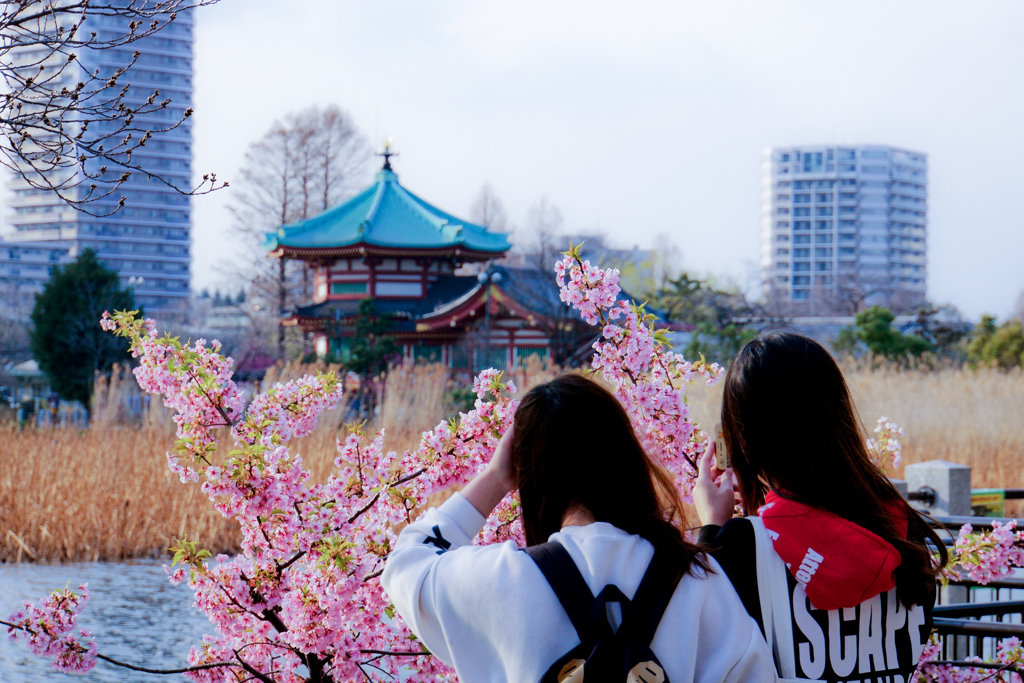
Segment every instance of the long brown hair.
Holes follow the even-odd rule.
[[[678,567],[680,576],[695,564],[707,571],[708,564],[698,548],[685,540],[682,529],[685,522],[682,504],[669,474],[651,459],[636,436],[627,413],[617,399],[598,383],[578,374],[566,374],[530,390],[516,410],[512,446],[526,540],[530,546],[545,542],[549,535],[560,530],[565,512],[582,507],[596,519],[645,538]]]
[[[948,558],[944,544],[921,516],[914,511],[871,460],[866,443],[866,438],[842,372],[830,354],[817,342],[795,333],[768,333],[746,344],[730,367],[724,385],[722,415],[723,430],[745,508],[751,515],[762,505],[767,491],[824,509],[873,532],[894,546],[902,557],[895,575],[899,599],[906,605],[925,604],[935,587],[936,576]],[[909,522],[907,538],[899,532],[892,507],[902,510]],[[928,547],[929,541],[940,555],[940,564],[936,566]]]

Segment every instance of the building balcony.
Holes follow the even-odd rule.
[[[8,221],[18,228],[16,232],[5,235],[5,241],[9,243],[35,241],[72,240],[77,237],[77,229],[72,223],[69,227],[38,229],[32,229],[30,224],[25,223],[17,224],[13,221]]]
[[[912,208],[920,208],[926,206],[926,198],[922,196],[916,196],[912,193],[904,191],[902,188],[888,196],[889,201],[894,204],[903,205]]]
[[[921,238],[925,237],[926,227],[926,219],[915,220],[901,217],[896,221],[905,225],[893,226],[889,229],[894,235]]]
[[[891,188],[891,192],[897,193],[927,200],[927,189],[923,186],[911,186],[908,184],[896,184]]]
[[[927,182],[927,174],[923,171],[918,171],[904,170],[893,168],[891,171],[891,177],[897,180],[905,180],[917,182],[922,184]]]

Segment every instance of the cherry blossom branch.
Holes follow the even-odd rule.
[[[96,657],[113,665],[135,671],[152,674],[161,675],[167,675],[180,674],[217,668],[238,666],[233,662],[216,662],[174,669],[153,669],[134,665],[119,661],[104,655],[97,653]]]
[[[211,406],[222,416],[224,423],[222,424],[209,424],[203,426],[216,426],[220,427],[233,426],[234,422],[226,413],[221,404],[213,400],[202,386],[190,368],[188,371],[189,376],[204,395]]]
[[[374,506],[385,489],[383,488],[376,492],[369,502],[363,507],[358,510],[351,516],[347,520],[350,524],[357,520],[360,516],[364,514]],[[424,473],[426,469],[422,468],[404,476],[389,484],[387,488],[392,488],[408,482],[418,477]]]
[[[239,650],[234,650],[235,654],[240,666],[247,672],[263,683],[277,683],[273,679],[267,676],[253,667],[241,657]]]
[[[949,562],[944,572],[944,581],[960,578],[961,571],[955,568],[960,566],[970,579],[984,586],[990,581],[1006,575],[1015,568],[1024,568],[1024,531],[1016,530],[1016,520],[1007,523],[993,522],[992,531],[974,532],[972,525],[964,525],[960,530],[949,555]]]
[[[368,573],[363,577],[363,582],[371,581],[370,580],[378,577],[383,574],[384,568],[382,567],[378,569]]]
[[[940,683],[982,683],[1008,671],[1017,674],[1024,673],[1021,665],[1024,660],[1024,650],[1019,639],[1015,637],[1007,638],[997,642],[993,661],[961,661],[939,660],[943,647],[938,635],[932,634],[926,644],[919,661],[917,669],[911,679],[917,683],[926,683],[933,681]],[[978,669],[993,670],[990,674],[977,678]]]
[[[183,480],[205,478],[201,488],[221,514],[238,520],[242,536],[240,554],[215,558],[188,539],[177,540],[173,565],[167,568],[172,582],[188,581],[196,602],[217,629],[190,652],[191,678],[206,683],[223,679],[201,671],[231,666],[233,678],[274,683],[276,679],[312,683],[385,677],[423,683],[455,674],[429,653],[406,650],[414,636],[376,582],[397,539],[396,531],[435,494],[458,489],[486,465],[517,411],[516,388],[495,369],[484,370],[474,381],[475,407],[425,433],[417,448],[401,456],[385,451],[383,430],[371,439],[355,424],[337,445],[336,472],[319,484],[286,443],[312,432],[319,416],[342,400],[343,386],[334,374],[308,376],[272,387],[245,406],[231,375],[231,360],[220,355],[218,342],[183,345],[174,337],[157,338],[154,324],[121,311],[103,319],[103,327],[128,338],[140,365],[134,372],[142,389],[159,395],[176,411],[179,445],[175,451],[196,460],[188,467],[169,453],[169,465]],[[593,369],[612,384],[646,450],[671,472],[681,493],[687,495],[695,469],[695,452],[706,437],[690,419],[684,391],[697,376],[714,382],[721,368],[675,354],[645,308],[619,301],[618,272],[593,267],[572,247],[556,268],[561,297],[591,324],[601,324],[601,334],[594,346]],[[88,599],[84,585],[81,596],[68,590],[58,591],[4,623],[43,624],[42,635],[28,646],[64,671],[87,672],[97,660],[94,640],[84,631],[73,633],[76,617]],[[990,535],[961,535],[957,551],[974,578],[997,575],[1004,560],[1017,561],[1023,541],[1013,527],[996,528]],[[524,541],[519,500],[512,493],[499,504],[474,542]],[[217,447],[211,428],[227,418],[236,445],[221,468],[206,457]],[[419,657],[414,673],[400,658]],[[1000,661],[1019,657],[1003,647]],[[884,450],[895,454],[891,439]]]
[[[290,439],[312,433],[318,416],[341,400],[343,389],[334,375],[309,376],[270,388],[243,409],[241,394],[231,379],[231,361],[220,355],[217,341],[208,347],[202,339],[189,347],[170,337],[157,338],[153,324],[123,311],[103,318],[103,327],[129,338],[140,366],[134,371],[142,389],[163,395],[165,404],[177,410],[179,452],[196,458],[193,470],[169,456],[169,466],[184,479],[205,477],[202,489],[222,514],[239,520],[243,551],[233,558],[214,558],[185,539],[177,542],[174,564],[168,570],[174,583],[188,579],[197,603],[218,630],[190,653],[189,662],[198,666],[237,658],[237,669],[262,682],[277,677],[319,683],[377,676],[406,677],[397,657],[420,657],[412,683],[453,676],[453,672],[427,652],[405,650],[413,636],[377,583],[400,526],[434,494],[459,488],[488,462],[518,408],[515,386],[494,369],[485,370],[473,381],[474,408],[424,434],[418,447],[399,458],[383,449],[383,431],[370,440],[357,425],[338,444],[337,471],[323,483],[311,483],[311,474],[285,445]],[[595,347],[594,368],[619,387],[616,393],[651,453],[673,470],[678,484],[685,485],[693,461],[689,439],[694,432],[682,394],[672,383],[718,371],[665,351],[649,314],[618,301],[617,273],[593,268],[578,259],[568,261],[572,279],[562,294],[590,323],[602,322],[602,337]],[[511,539],[524,543],[518,499],[513,493],[500,503],[475,542],[488,543]],[[67,633],[73,618],[66,618],[52,636],[71,663],[85,671],[91,666],[87,647]],[[212,465],[206,456],[217,446],[209,427],[230,420],[236,445],[223,467]],[[360,663],[356,653],[374,658]],[[72,616],[81,607],[72,600]],[[624,317],[623,327],[610,323]]]
[[[378,490],[368,503],[350,516],[346,522],[350,524],[354,522],[361,516],[370,510],[376,503],[385,489]],[[422,468],[407,475],[402,476],[388,484],[387,488],[392,488],[408,482],[422,475],[426,470]],[[282,573],[301,559],[307,554],[307,551],[299,551],[285,562],[277,567],[277,572]],[[368,574],[365,578],[373,578],[380,575],[380,571],[376,573]]]
[[[216,662],[174,669],[152,669],[120,661],[96,652],[96,658],[107,662],[116,666],[135,671],[159,675],[169,675],[186,673],[230,666],[237,666],[232,662]],[[4,626],[11,630],[21,631],[33,636],[46,633],[46,629],[36,630],[21,624],[12,623],[4,620],[0,620],[0,626]]]
[[[928,665],[978,668],[987,669],[994,669],[993,674],[980,680],[985,680],[989,678],[1005,671],[1009,671],[1019,674],[1024,674],[1024,668],[1010,663],[988,662],[983,661],[973,662],[954,660],[934,660],[927,663]],[[980,681],[976,681],[975,683],[980,683]]]
[[[615,386],[614,392],[629,416],[641,441],[652,457],[671,472],[684,499],[688,498],[696,472],[697,451],[699,444],[706,441],[706,435],[689,418],[689,410],[683,394],[686,386],[697,376],[704,376],[710,384],[717,380],[722,369],[716,364],[708,365],[703,358],[692,363],[672,351],[664,330],[655,330],[655,316],[646,312],[643,305],[621,301],[617,270],[597,268],[581,257],[580,245],[570,247],[555,268],[561,299],[577,310],[588,323],[601,326],[601,336],[593,345],[592,367]]]
[[[287,561],[277,567],[278,573],[282,573],[291,566],[301,559],[307,554],[306,551],[300,551],[294,555]]]

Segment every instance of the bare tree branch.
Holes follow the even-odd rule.
[[[512,232],[513,227],[508,220],[503,202],[499,198],[490,184],[484,184],[473,203],[470,212],[470,220],[478,224],[485,225],[495,232],[506,233]]]
[[[560,257],[563,247],[560,236],[563,223],[563,217],[561,211],[544,196],[530,208],[527,215],[526,229],[534,235],[535,243],[530,253],[527,257],[528,265],[539,270],[550,270],[553,265]]]
[[[24,179],[30,190],[55,194],[68,205],[94,216],[110,215],[125,205],[118,189],[136,173],[186,195],[203,194],[227,185],[211,173],[203,176],[200,184],[185,187],[135,155],[157,136],[175,130],[192,116],[192,108],[174,104],[157,89],[149,91],[126,81],[143,56],[139,50],[122,49],[167,30],[184,14],[218,0],[126,0],[119,2],[80,0],[22,0],[4,3],[0,9],[0,75],[7,90],[0,101],[0,164]],[[87,69],[80,58],[84,51],[104,51],[117,66]]]

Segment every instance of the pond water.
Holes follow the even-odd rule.
[[[5,619],[26,600],[36,601],[54,589],[62,588],[69,583],[74,588],[85,582],[89,583],[90,600],[79,620],[80,626],[90,629],[96,639],[100,652],[115,659],[152,668],[177,668],[183,666],[190,647],[200,642],[202,634],[214,630],[203,614],[193,607],[193,596],[187,585],[171,586],[159,561],[137,561],[126,563],[86,563],[46,566],[26,564],[0,566],[0,617]],[[4,683],[37,683],[41,681],[97,683],[126,683],[179,682],[187,680],[181,675],[163,676],[132,672],[101,661],[87,676],[66,675],[53,670],[48,662],[33,656],[22,642],[11,643],[4,628],[0,633],[0,680]]]

